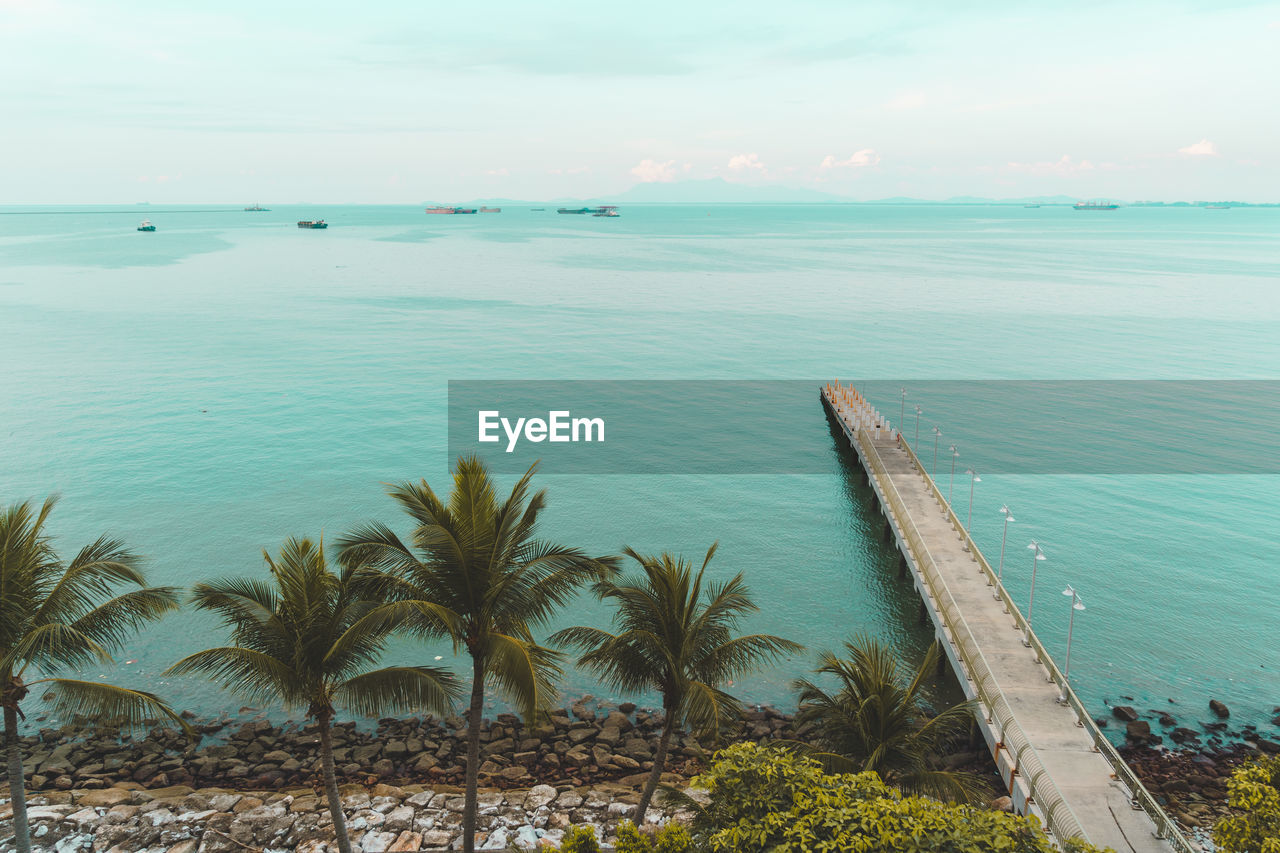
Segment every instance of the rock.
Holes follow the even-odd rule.
[[[107,788],[98,790],[85,792],[75,799],[78,805],[90,807],[104,807],[109,808],[113,806],[128,803],[132,796],[131,792],[116,788]]]
[[[1265,753],[1272,754],[1280,753],[1280,743],[1275,742],[1264,738],[1258,738],[1256,742],[1259,750]]]
[[[1010,796],[1002,796],[992,800],[989,804],[990,810],[1005,812],[1013,812],[1013,802]]]
[[[524,811],[531,812],[549,804],[558,797],[558,793],[555,788],[548,785],[542,784],[533,787],[525,798],[523,804]]]
[[[361,839],[360,848],[365,853],[388,853],[392,845],[398,838],[397,834],[389,832],[370,831],[365,833]]]
[[[1118,719],[1125,722],[1131,722],[1139,720],[1139,715],[1133,707],[1121,705],[1112,708],[1113,715]]]
[[[1225,719],[1230,716],[1230,712],[1227,706],[1219,700],[1211,699],[1209,705],[1211,710],[1219,719]]]
[[[421,849],[423,845],[423,834],[406,830],[402,832],[387,849],[387,853],[415,853]]]
[[[637,706],[633,703],[629,702],[623,702],[618,705],[618,709],[622,714],[629,715],[635,711]]]

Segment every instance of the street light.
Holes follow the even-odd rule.
[[[950,480],[947,502],[949,508],[952,503],[952,497],[954,482],[955,460],[959,455],[956,445],[951,445],[949,448],[952,454],[952,458]]]
[[[918,404],[915,408],[916,418],[914,448],[918,456],[918,447],[919,433],[920,417],[922,413],[922,409]]]
[[[1002,586],[1002,571],[1007,539],[1008,524],[1015,521],[1007,505],[1003,505],[999,511],[1004,517],[1004,523],[1002,541],[997,580],[998,584]],[[999,591],[998,588],[994,593],[995,598],[999,599]]]
[[[935,425],[932,431],[935,436],[935,445],[933,457],[933,463],[930,474],[931,478],[936,477],[936,467],[938,447],[938,442],[942,433],[939,427]]]
[[[1043,553],[1037,541],[1033,540],[1027,547],[1033,551],[1033,566],[1031,575],[1030,592],[1030,596],[1027,617],[1028,634],[1027,641],[1029,645],[1033,606],[1036,571],[1039,562],[1048,559]]]
[[[974,493],[974,485],[981,480],[976,469],[970,468],[964,472],[971,475],[971,489],[969,502],[968,515],[966,526],[966,533],[970,532],[972,517],[972,509]]]
[[[1086,609],[1074,588],[1068,585],[1062,595],[1072,597],[1072,602],[1068,629],[1065,664],[1064,671],[1064,681],[1069,680],[1071,644],[1074,616],[1076,610],[1082,611]],[[1065,686],[1062,697],[1065,702]]]

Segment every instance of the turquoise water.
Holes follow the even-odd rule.
[[[290,535],[334,535],[374,517],[404,528],[381,484],[413,477],[446,484],[446,382],[451,379],[885,379],[911,387],[912,379],[1280,379],[1279,210],[1126,209],[1105,213],[1047,207],[631,206],[615,221],[509,208],[499,215],[427,218],[418,207],[278,206],[268,213],[141,207],[118,212],[0,213],[0,501],[63,493],[54,526],[67,552],[107,529],[148,555],[154,581],[183,585],[208,577],[261,571],[260,553]],[[1169,709],[1185,723],[1207,718],[1210,696],[1228,702],[1235,721],[1267,722],[1280,701],[1278,476],[985,475],[974,496],[974,533],[994,562],[1000,548],[1001,503],[1014,508],[1006,582],[1025,601],[1027,537],[1037,537],[1050,557],[1037,574],[1036,627],[1052,649],[1063,650],[1068,610],[1060,589],[1074,584],[1089,608],[1075,620],[1071,676],[1098,714],[1108,701]],[[822,648],[864,630],[918,651],[929,638],[913,625],[914,605],[834,444],[815,394],[805,429],[829,453],[830,471],[810,476],[547,476],[546,535],[599,552],[670,549],[698,556],[718,538],[717,573],[745,570],[763,609],[750,625]],[[160,691],[205,714],[241,704],[197,682],[171,681],[159,673],[178,656],[218,641],[210,620],[184,613],[141,634],[113,666],[89,672]],[[927,399],[912,398],[974,464],[1017,423],[956,432]],[[785,703],[804,657],[734,686],[749,700]],[[559,623],[602,622],[605,611],[584,600]],[[584,673],[569,673],[567,691],[599,690]],[[293,222],[322,216],[329,231],[299,231]],[[133,231],[144,215],[159,226],[153,235]],[[894,416],[896,397],[878,402]]]

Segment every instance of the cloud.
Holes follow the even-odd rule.
[[[1220,156],[1215,143],[1203,138],[1200,142],[1178,149],[1178,153],[1189,156]]]
[[[573,175],[589,173],[592,167],[586,166],[577,166],[575,167],[553,169],[549,170],[549,174],[556,175]]]
[[[630,173],[639,179],[642,183],[671,182],[675,180],[674,160],[659,162],[652,159],[645,159],[630,169]]]
[[[508,168],[502,168],[487,170],[483,173],[486,175],[493,176],[507,176],[510,174]]]
[[[766,168],[764,163],[762,163],[756,153],[734,155],[728,162],[728,168],[735,171],[751,170],[764,172]]]
[[[837,168],[849,168],[858,169],[878,165],[881,161],[881,157],[874,149],[865,148],[854,152],[847,160],[838,160],[832,155],[827,155],[820,164],[820,169],[827,170]]]
[[[904,111],[916,109],[923,107],[927,102],[927,97],[924,92],[913,91],[911,92],[904,92],[883,104],[884,109],[896,111]]]
[[[1020,162],[1008,162],[1004,167],[1006,171],[1022,174],[1037,175],[1048,175],[1069,176],[1092,171],[1097,167],[1089,160],[1074,161],[1070,156],[1064,154],[1058,161]]]

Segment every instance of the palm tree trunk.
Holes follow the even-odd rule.
[[[484,693],[484,660],[480,655],[473,653],[473,680],[468,719],[468,755],[465,782],[465,803],[463,817],[464,853],[474,853],[477,811],[478,807],[478,773],[481,717]]]
[[[5,706],[4,711],[4,738],[8,762],[8,775],[13,816],[14,842],[17,853],[30,853],[31,846],[25,796],[25,780],[22,757],[18,737],[18,724],[16,708]]]
[[[673,708],[664,708],[665,721],[654,762],[653,768],[643,790],[640,803],[637,808],[634,821],[637,827],[643,826],[645,815],[664,770],[670,742],[675,726],[675,714]]]
[[[326,714],[319,714],[318,718],[321,746],[321,760],[326,793],[334,827],[335,834],[340,853],[353,853],[347,830],[337,785],[330,731],[330,719]]]

